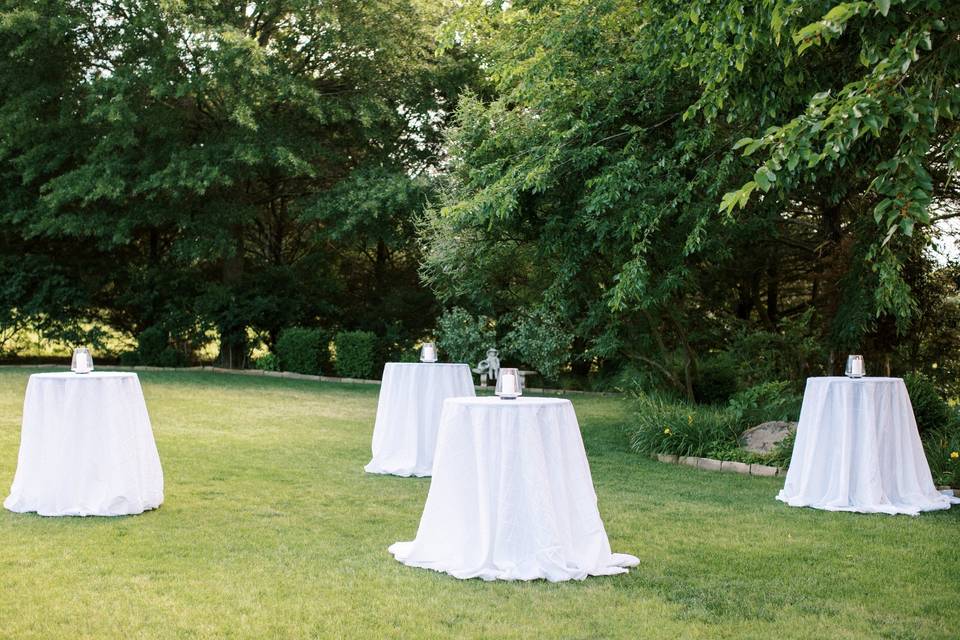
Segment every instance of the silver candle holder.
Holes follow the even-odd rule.
[[[501,368],[497,380],[495,395],[505,400],[512,400],[522,395],[522,386],[518,369],[514,368]]]
[[[862,378],[865,374],[865,365],[863,355],[848,355],[845,373],[846,377],[855,378]]]
[[[78,374],[85,374],[94,370],[92,357],[89,351],[86,347],[79,347],[74,349],[71,365],[71,371]]]
[[[426,363],[433,363],[437,362],[437,352],[435,344],[432,342],[428,342],[421,345],[420,361]]]

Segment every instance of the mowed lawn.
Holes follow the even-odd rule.
[[[378,387],[185,372],[140,374],[165,474],[165,504],[157,511],[123,518],[46,518],[0,511],[0,638],[843,638],[960,638],[960,509],[916,517],[830,513],[786,507],[773,499],[783,481],[706,472],[649,461],[629,452],[625,430],[630,406],[624,399],[572,396],[590,460],[601,512],[614,550],[639,556],[642,564],[627,575],[556,584],[465,581],[399,564],[386,551],[391,542],[413,538],[430,480],[366,475]],[[5,497],[15,469],[24,389],[30,369],[0,369],[0,487]]]

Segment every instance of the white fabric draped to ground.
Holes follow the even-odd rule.
[[[158,507],[163,501],[163,474],[139,380],[135,373],[113,372],[94,372],[87,374],[61,373],[35,374],[30,377],[25,395],[20,447],[16,473],[4,507],[14,512],[34,512],[46,516],[111,516],[135,514]]]
[[[470,368],[465,364],[435,363],[387,363],[384,368],[372,441],[372,459],[365,467],[365,472],[403,476],[430,476],[432,471],[437,434],[444,400],[451,397],[476,396]]]
[[[827,510],[916,515],[924,511],[946,509],[960,501],[946,496],[936,490],[922,446],[908,393],[903,380],[896,378],[867,378],[824,377],[808,379],[791,462],[783,489],[776,498],[792,506],[804,506]]]
[[[543,579],[557,581],[623,573],[640,562],[634,556],[612,553],[597,505],[597,498],[573,406],[567,399],[523,397],[512,401],[489,398],[454,398],[445,402],[434,461],[433,478],[416,537],[412,542],[397,542],[388,550],[404,564],[446,572],[458,578],[521,580]]]

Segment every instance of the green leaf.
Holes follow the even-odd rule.
[[[908,218],[903,218],[900,222],[900,227],[903,232],[906,236],[911,237],[915,223],[915,222],[912,218],[906,217]]]
[[[891,0],[875,0],[875,3],[880,14],[885,17],[887,16],[890,8]]]

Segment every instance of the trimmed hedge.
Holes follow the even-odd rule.
[[[137,336],[138,346],[136,350],[120,354],[120,363],[124,366],[147,366],[170,367],[182,367],[188,365],[188,359],[186,355],[171,344],[169,333],[160,326],[154,326],[146,329]]]
[[[335,367],[336,371],[339,376],[350,378],[370,378],[374,371],[377,343],[377,338],[375,334],[364,331],[343,331],[336,334],[334,341],[336,354]]]
[[[277,357],[280,370],[297,373],[312,375],[319,375],[329,368],[329,338],[327,333],[321,329],[317,328],[291,327],[281,332],[274,347],[274,351]]]

